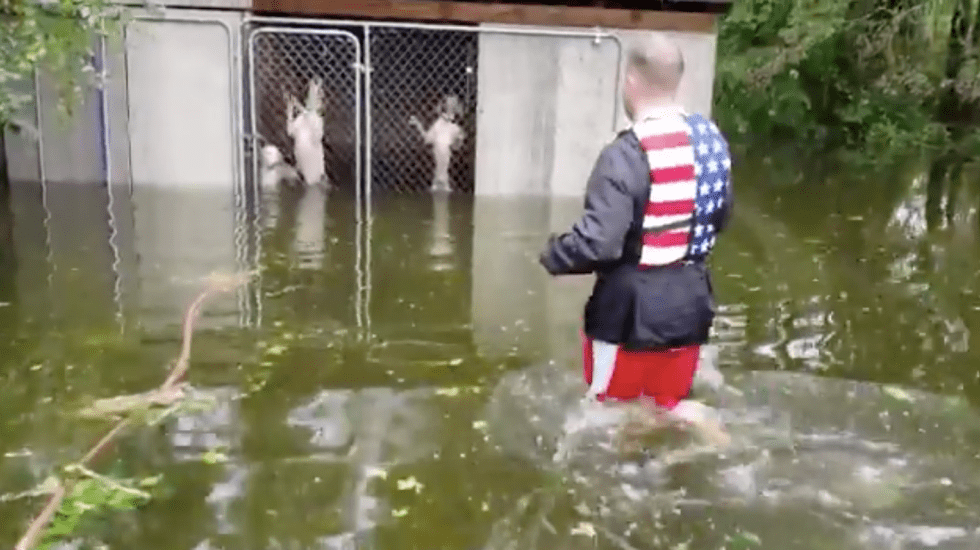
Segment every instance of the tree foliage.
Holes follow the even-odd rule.
[[[111,35],[112,25],[123,13],[122,9],[106,0],[0,0],[0,129],[10,124],[30,127],[33,122],[16,119],[16,115],[21,108],[32,100],[30,84],[33,80],[35,68],[43,67],[52,78],[57,87],[61,106],[66,113],[76,102],[84,84],[99,84],[93,66],[93,47],[99,36]]]
[[[978,149],[976,126],[980,118],[980,0],[738,0],[721,22],[715,108],[722,125],[747,141],[788,142],[812,149],[839,148],[859,152],[867,157],[884,160],[920,147]]]

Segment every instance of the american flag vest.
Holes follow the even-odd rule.
[[[639,266],[648,268],[680,262],[705,259],[715,243],[714,213],[723,206],[731,177],[731,162],[727,141],[714,123],[699,114],[688,114],[677,111],[660,117],[650,118],[637,122],[632,129],[646,154],[650,170],[651,189],[645,212]]]

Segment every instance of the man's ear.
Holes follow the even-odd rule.
[[[632,86],[636,86],[636,76],[634,72],[630,70],[627,70],[624,79],[624,83],[627,83]]]

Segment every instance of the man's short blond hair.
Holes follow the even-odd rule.
[[[627,51],[627,68],[633,71],[647,83],[662,90],[670,92],[676,91],[683,75],[684,67],[684,59],[679,45],[664,33],[649,33],[651,34],[632,42]]]

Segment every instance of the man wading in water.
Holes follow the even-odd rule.
[[[698,114],[687,114],[674,98],[683,73],[683,57],[676,43],[659,34],[630,47],[624,86],[624,105],[633,125],[602,150],[588,182],[583,217],[566,233],[551,237],[539,261],[553,275],[596,273],[597,278],[585,308],[583,344],[588,399],[641,402],[653,414],[651,426],[667,420],[687,425],[713,443],[727,444],[728,438],[706,412],[706,407],[688,398],[699,359],[700,346],[707,342],[714,317],[714,299],[706,260],[718,235],[727,226],[733,202],[728,144],[713,122]]]

